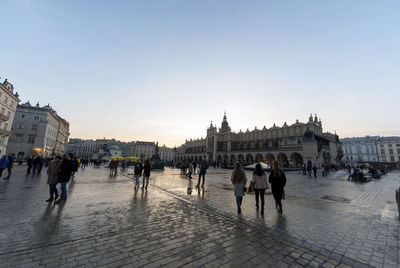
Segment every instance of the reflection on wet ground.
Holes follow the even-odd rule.
[[[37,266],[76,266],[83,265],[102,266],[117,266],[130,265],[136,267],[151,265],[156,267],[166,265],[173,267],[184,265],[237,266],[245,264],[253,266],[299,265],[306,266],[337,265],[344,263],[352,266],[363,263],[376,267],[396,267],[400,258],[398,241],[400,225],[397,219],[394,191],[399,182],[399,173],[391,173],[379,180],[359,185],[346,180],[346,172],[333,173],[328,177],[313,179],[294,173],[289,173],[283,216],[276,211],[271,194],[267,190],[265,216],[256,211],[253,193],[245,196],[241,215],[237,215],[229,171],[211,168],[206,176],[205,188],[196,188],[197,176],[188,181],[176,168],[152,173],[148,190],[133,191],[132,175],[119,174],[110,176],[106,168],[94,169],[90,167],[77,173],[75,178],[68,184],[68,201],[60,204],[45,203],[49,193],[45,172],[40,175],[26,175],[23,167],[17,167],[10,181],[0,181],[0,262],[2,267],[14,267],[18,264]],[[237,251],[245,253],[238,256]],[[130,169],[125,174],[133,173]],[[250,172],[246,175],[251,178]]]

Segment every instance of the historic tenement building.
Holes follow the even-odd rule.
[[[231,130],[225,113],[223,120],[219,129],[211,123],[207,131],[206,138],[194,140],[186,140],[185,144],[178,148],[175,157],[175,161],[192,160],[199,160],[204,157],[210,162],[216,162],[222,165],[231,166],[235,161],[239,161],[245,164],[249,164],[259,161],[270,163],[276,159],[285,167],[296,167],[310,160],[318,166],[325,164],[335,164],[339,162],[342,156],[338,135],[325,132],[323,132],[321,120],[311,115],[307,123],[302,123],[297,120],[294,124],[289,125],[285,122],[283,126],[279,127],[274,124],[272,128],[262,128],[244,132],[240,131],[236,133]]]

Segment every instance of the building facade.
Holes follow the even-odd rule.
[[[337,164],[342,157],[341,148],[338,136],[334,134],[323,132],[321,120],[311,115],[307,123],[301,123],[297,120],[294,124],[289,125],[285,122],[283,126],[279,127],[274,124],[272,128],[262,128],[244,132],[240,131],[236,133],[231,130],[225,113],[223,120],[219,129],[211,123],[207,131],[206,138],[186,141],[182,146],[178,148],[175,157],[175,161],[207,159],[210,162],[215,162],[222,165],[231,166],[237,161],[247,164],[253,163],[257,161],[262,161],[269,164],[274,160],[278,160],[283,167],[297,167],[309,161],[318,166],[330,164]]]
[[[164,145],[161,147],[159,147],[159,155],[162,162],[173,162],[175,158],[175,152],[173,148],[169,148]]]
[[[11,130],[15,115],[17,106],[20,101],[18,93],[14,93],[14,88],[12,84],[7,81],[7,78],[2,84],[0,81],[0,157],[6,153],[10,135],[11,135]]]
[[[379,142],[378,140],[379,158],[380,162],[385,163],[396,164],[400,164],[400,137],[398,136],[392,136],[390,137],[380,137]]]
[[[341,140],[344,156],[342,160],[346,163],[373,162],[379,162],[378,142],[380,137],[378,136],[367,136],[365,137],[343,138]]]
[[[59,133],[61,120],[66,122],[65,120],[58,116],[56,112],[48,105],[40,107],[38,102],[34,107],[29,102],[17,106],[16,112],[11,131],[11,137],[8,145],[7,152],[16,154],[19,160],[31,155],[32,154],[37,154],[46,157],[52,156],[56,154],[57,137],[60,139],[59,150],[67,150],[62,143],[66,142],[64,136],[63,141]],[[69,133],[69,124],[67,129],[62,129],[65,135]]]
[[[142,160],[151,159],[154,153],[156,144],[154,142],[136,141],[136,142],[132,144],[131,151],[131,156],[135,156],[141,159]]]
[[[347,138],[341,139],[344,156],[343,161],[349,164],[368,163],[388,163],[395,164],[400,162],[400,137],[398,136],[385,137],[377,136],[366,136],[364,137],[359,137]]]
[[[55,154],[61,155],[67,152],[67,148],[69,136],[70,135],[69,128],[69,123],[61,117],[57,116],[57,118],[59,122],[59,128],[57,134],[55,149]]]

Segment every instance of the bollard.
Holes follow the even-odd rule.
[[[400,186],[396,191],[396,192],[395,194],[398,208],[399,218],[400,220]]]

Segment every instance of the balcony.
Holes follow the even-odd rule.
[[[2,128],[0,128],[0,135],[9,136],[11,132]]]
[[[8,121],[10,117],[10,116],[2,114],[0,114],[0,121]]]

